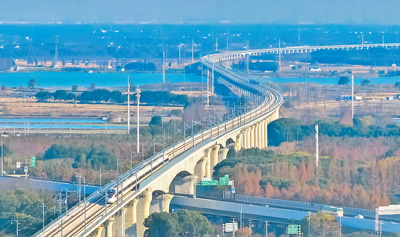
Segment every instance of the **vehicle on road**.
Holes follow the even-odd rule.
[[[343,208],[339,208],[334,206],[324,206],[322,210],[321,211],[326,214],[337,216],[339,216],[343,217]]]
[[[364,219],[364,216],[362,215],[358,215],[353,218],[360,219]]]

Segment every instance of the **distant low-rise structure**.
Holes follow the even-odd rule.
[[[309,71],[312,72],[321,72],[322,71],[321,68],[310,68]]]

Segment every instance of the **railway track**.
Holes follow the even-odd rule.
[[[102,218],[110,214],[110,211],[115,213],[118,206],[122,202],[128,198],[133,198],[140,194],[139,188],[140,183],[147,179],[155,172],[180,155],[194,148],[205,140],[209,139],[213,140],[236,129],[241,129],[255,122],[259,119],[267,116],[274,112],[282,103],[282,97],[277,91],[258,85],[252,85],[244,78],[218,65],[214,70],[237,84],[243,84],[248,90],[252,90],[257,95],[263,97],[263,102],[254,109],[231,120],[223,122],[212,128],[193,135],[189,138],[175,144],[147,159],[109,183],[100,190],[89,196],[86,201],[70,210],[67,215],[62,216],[52,222],[43,230],[35,234],[35,236],[84,236],[88,235],[87,228],[96,224],[99,218]],[[108,189],[116,187],[122,185],[122,188],[118,190],[120,200],[112,204],[105,203],[105,194]],[[208,67],[215,63],[206,58],[202,58],[201,62]],[[150,168],[150,172],[138,176],[139,173]],[[162,155],[162,163],[153,163],[158,160],[160,155]],[[164,157],[168,157],[168,160],[164,161]]]

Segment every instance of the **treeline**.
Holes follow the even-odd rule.
[[[24,236],[32,236],[38,229],[42,228],[42,205],[45,204],[46,215],[45,216],[45,222],[47,223],[56,217],[55,212],[50,211],[55,205],[50,195],[41,194],[24,190],[11,190],[0,192],[0,233],[5,236],[15,236],[16,230],[15,225],[10,222],[18,219],[19,227],[19,235]]]
[[[228,154],[228,158],[216,166],[214,176],[218,177],[224,174],[232,175],[238,193],[252,195],[329,204],[343,206],[351,206],[363,208],[373,208],[379,205],[388,205],[391,201],[395,201],[392,191],[398,189],[400,179],[395,171],[400,168],[399,158],[386,159],[378,161],[368,162],[342,160],[325,157],[321,157],[320,165],[316,168],[314,155],[302,152],[280,155],[276,154],[272,151],[265,151],[254,148],[236,153],[231,149]]]
[[[73,93],[69,93],[64,90],[58,90],[53,93],[45,91],[41,91],[36,93],[35,97],[40,101],[51,99],[58,100],[64,100],[64,101],[77,99],[78,101],[86,103],[96,102],[97,103],[104,102],[123,103],[127,102],[127,95],[123,95],[121,91],[111,91],[104,89],[96,89],[92,91],[86,91],[78,95]],[[141,103],[161,105],[185,105],[189,104],[189,97],[186,95],[177,95],[170,92],[164,91],[142,91],[140,99]],[[134,94],[130,96],[131,101],[136,101],[136,95]]]
[[[125,70],[145,71],[156,71],[156,65],[153,63],[137,62],[133,62],[126,65],[124,66]]]
[[[344,64],[362,65],[379,66],[390,66],[394,63],[398,65],[400,64],[400,49],[388,49],[381,47],[377,48],[372,48],[368,50],[359,50],[355,49],[349,50],[337,50],[333,53],[329,50],[322,50],[316,51],[311,53],[312,62],[335,64],[341,63]]]
[[[267,71],[271,71],[276,72],[278,69],[278,64],[274,62],[263,62],[258,61],[254,62],[249,62],[249,68],[250,70],[259,71],[263,71],[261,72]],[[232,64],[232,68],[240,70],[247,70],[247,65],[246,60],[242,60],[237,64]]]
[[[53,93],[46,91],[41,91],[36,93],[35,97],[40,101],[51,99],[58,100],[72,100],[76,98],[76,95],[72,93],[68,93],[67,91],[63,90],[58,90]]]
[[[337,121],[319,121],[318,123],[320,135],[325,135],[331,137],[340,137],[344,136],[355,137],[373,137],[375,138],[385,136],[395,137],[400,136],[400,127],[394,124],[389,124],[384,127],[369,124],[369,123],[363,120],[355,118],[353,121],[353,126],[344,125]],[[315,125],[301,125],[301,121],[291,118],[283,118],[271,122],[268,126],[268,137],[269,145],[278,146],[283,142],[300,141],[307,137],[311,136],[315,134]]]
[[[190,236],[209,236],[214,233],[214,228],[207,218],[198,212],[186,210],[181,210],[177,212],[168,213],[164,212],[151,214],[147,219],[146,217],[144,224],[147,228],[145,236],[151,237],[168,236],[175,236],[179,237]]]
[[[60,144],[53,144],[44,154],[43,158],[46,160],[53,159],[68,158],[72,158],[76,161],[72,164],[73,168],[78,168],[80,167],[85,168],[90,168],[97,169],[100,167],[107,169],[116,169],[116,164],[117,158],[115,154],[104,146],[79,147],[75,146],[67,146]]]
[[[0,71],[7,71],[11,69],[11,67],[14,67],[15,66],[15,62],[12,59],[8,58],[4,58],[0,57]]]

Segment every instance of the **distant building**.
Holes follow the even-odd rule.
[[[321,68],[310,68],[309,71],[312,72],[321,72],[322,71]]]

